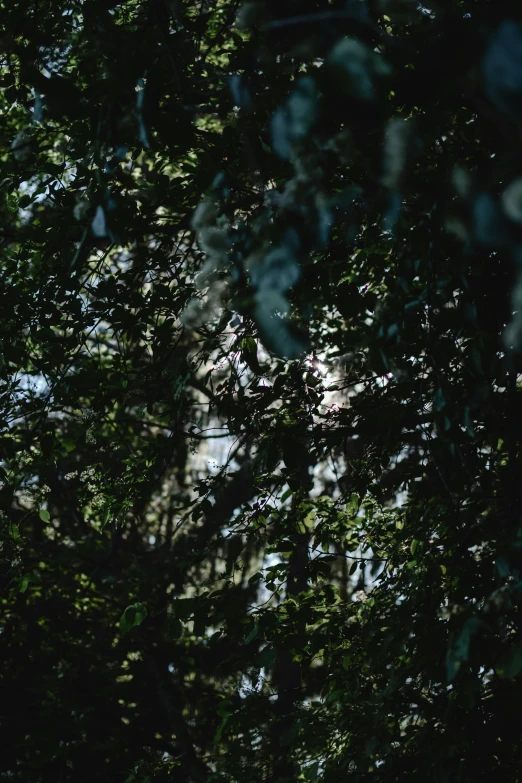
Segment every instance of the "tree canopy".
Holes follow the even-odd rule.
[[[522,736],[518,711],[522,689],[522,387],[522,7],[504,0],[436,0],[426,7],[412,0],[40,0],[1,0],[0,125],[0,599],[2,779],[34,783],[263,783],[426,780],[435,783],[520,780]]]

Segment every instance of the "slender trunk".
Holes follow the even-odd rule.
[[[281,649],[278,654],[274,669],[274,684],[277,691],[277,700],[274,706],[274,719],[272,728],[273,774],[270,783],[279,783],[295,781],[298,775],[293,760],[292,743],[285,740],[297,718],[296,712],[301,699],[301,684],[302,670],[300,661],[295,659],[292,649]],[[297,533],[291,537],[295,547],[289,559],[286,598],[296,597],[308,588],[308,555],[309,533]],[[293,514],[295,525],[297,512],[302,493],[295,493]]]

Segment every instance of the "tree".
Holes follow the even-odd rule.
[[[435,781],[518,780],[522,752],[517,709],[522,681],[520,475],[520,132],[522,19],[511,3],[437,2],[428,9],[406,1],[276,2],[58,0],[52,4],[3,2],[1,171],[2,203],[1,532],[3,678],[1,763],[7,779],[31,781],[307,781],[420,779]]]

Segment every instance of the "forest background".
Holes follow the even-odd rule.
[[[279,783],[294,781],[519,781],[521,776],[522,618],[521,438],[522,254],[522,7],[502,0],[434,0],[427,8],[411,0],[74,0],[2,0],[0,22],[0,519],[1,779],[42,783]]]

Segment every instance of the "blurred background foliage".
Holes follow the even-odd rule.
[[[522,759],[519,705],[522,694],[521,360],[522,338],[522,8],[503,0],[435,0],[425,7],[412,0],[52,0],[2,0],[0,30],[0,538],[1,778],[31,783],[82,782],[279,783],[294,781],[518,781]]]

